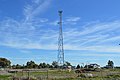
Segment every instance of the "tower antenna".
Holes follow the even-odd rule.
[[[58,23],[59,25],[59,32],[58,45],[58,64],[60,67],[61,65],[63,69],[64,63],[64,51],[63,42],[63,38],[62,25],[62,12],[64,11],[57,11],[59,12],[60,20]]]

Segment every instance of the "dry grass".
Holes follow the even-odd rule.
[[[0,76],[0,80],[10,80],[10,76],[12,78],[13,76],[19,78],[26,78],[30,77],[31,79],[32,80],[120,80],[120,69],[113,69],[115,70],[107,69],[103,69],[97,72],[92,72],[94,71],[86,73],[82,73],[82,75],[81,77],[81,74],[76,74],[75,71],[73,71],[69,72],[64,70],[62,71],[56,70],[42,71],[35,71],[34,73],[34,71],[27,73],[29,72],[22,72],[24,73],[20,72],[16,73],[16,74],[14,73],[8,76],[4,75]],[[87,73],[92,74],[93,74],[93,77],[87,77],[83,76],[85,74],[89,74]]]

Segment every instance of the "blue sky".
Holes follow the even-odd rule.
[[[74,65],[84,63],[97,63],[101,65],[102,66],[106,65],[108,60],[113,60],[116,66],[120,65],[119,60],[120,62],[119,56],[120,58],[120,46],[118,45],[120,42],[120,13],[119,6],[120,0],[66,0],[62,0],[64,1],[58,0],[0,0],[0,57],[4,57],[10,59],[12,62],[12,64],[24,64],[28,61],[33,60],[37,63],[43,62],[50,63],[53,61],[57,61],[57,48],[59,25],[57,24],[59,20],[58,11],[59,10],[63,10],[63,29],[64,39],[65,57],[65,61],[69,61],[70,62]]]

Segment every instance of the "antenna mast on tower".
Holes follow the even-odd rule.
[[[59,32],[58,45],[58,65],[63,67],[64,65],[64,53],[63,42],[63,38],[62,25],[62,11],[57,11],[59,12],[60,20],[58,23],[59,25]]]

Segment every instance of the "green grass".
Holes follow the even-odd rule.
[[[0,75],[0,80],[10,80],[11,75]]]
[[[81,74],[77,74],[73,71],[69,72],[64,70],[65,71],[54,70],[50,70],[47,72],[48,71],[34,72],[30,72],[29,75],[31,78],[38,78],[33,80],[39,80],[41,79],[42,80],[47,80],[48,77],[48,80],[104,80],[102,79],[107,80],[113,80],[117,79],[120,80],[120,76],[119,72],[120,74],[120,69],[115,69],[113,70],[109,69],[111,70],[107,69],[103,69],[99,72],[88,72],[91,73],[95,76],[94,77],[88,78],[80,76],[79,77],[77,76]],[[25,73],[19,72],[15,74],[13,72],[13,74],[9,76],[5,75],[1,75],[0,78],[0,80],[3,80],[1,79],[5,80],[9,80],[9,77],[15,76],[18,77],[24,77],[22,76],[27,77],[28,77],[28,72],[23,72]]]

